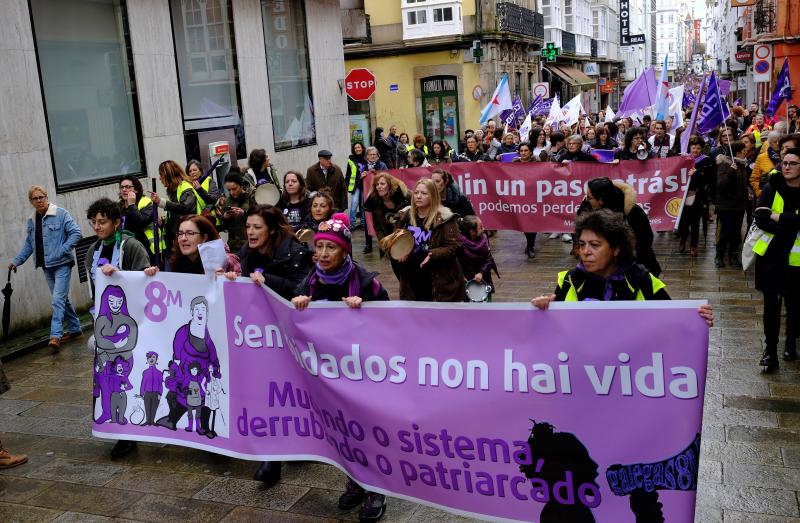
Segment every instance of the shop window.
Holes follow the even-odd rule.
[[[276,150],[284,150],[299,146],[316,144],[315,123],[304,6],[302,0],[287,0],[281,1],[261,0],[262,20],[265,42],[270,100],[271,104],[274,141]]]
[[[30,0],[30,6],[56,185],[60,192],[107,183],[124,175],[145,175],[145,170],[129,35],[125,2],[120,0]]]

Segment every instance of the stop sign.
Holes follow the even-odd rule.
[[[347,94],[353,101],[364,101],[369,99],[375,91],[376,87],[376,80],[374,75],[368,69],[362,68],[350,70],[345,79],[345,86]]]

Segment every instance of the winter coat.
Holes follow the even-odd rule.
[[[756,225],[763,230],[774,234],[763,256],[756,255],[755,272],[755,284],[757,289],[763,292],[791,294],[794,300],[800,298],[800,267],[793,267],[788,265],[788,257],[800,228],[800,215],[796,214],[800,206],[800,188],[791,188],[787,186],[782,173],[776,173],[770,177],[768,183],[764,187],[758,201],[757,207],[764,207],[771,208],[775,193],[779,193],[784,201],[784,209],[777,223],[768,217],[755,217]]]
[[[309,192],[315,191],[327,186],[334,201],[334,205],[336,209],[341,210],[347,209],[349,202],[347,192],[347,187],[344,176],[340,167],[334,164],[331,165],[326,176],[323,172],[319,162],[307,168],[306,179],[307,187]]]
[[[155,208],[152,202],[146,205],[140,210],[138,207],[142,197],[138,197],[136,203],[127,206],[127,202],[121,201],[121,206],[123,210],[123,217],[124,229],[131,232],[138,241],[143,245],[150,255],[154,254],[151,249],[150,242],[146,235],[145,230],[152,230],[153,226],[153,212]],[[163,230],[159,227],[159,235],[163,234]]]
[[[141,271],[150,266],[150,261],[149,254],[145,247],[135,238],[131,232],[126,230],[120,232],[119,257],[117,268],[124,271]],[[102,248],[102,241],[98,240],[90,246],[86,253],[84,260],[84,264],[86,271],[94,284],[94,273],[93,268],[95,253]]]
[[[243,245],[239,255],[241,263],[241,276],[248,276],[258,268],[262,269],[266,285],[283,297],[288,300],[295,296],[295,290],[308,274],[312,266],[312,254],[308,247],[301,243],[292,235],[287,235],[278,245],[272,258],[267,258],[251,250],[247,244]]]
[[[178,201],[177,190],[168,192],[169,200],[164,200],[164,209],[168,212],[164,228],[164,239],[166,247],[166,252],[170,251],[177,238],[177,234],[180,222],[183,216],[197,215],[197,195],[196,191],[187,189],[182,191],[180,201]]]
[[[81,230],[67,210],[50,203],[42,220],[42,236],[44,256],[44,267],[48,269],[74,263],[72,251],[82,237]],[[36,211],[28,217],[26,224],[26,237],[21,251],[13,260],[14,266],[21,266],[32,254],[36,257],[35,232]]]
[[[393,232],[394,228],[393,220],[396,213],[410,204],[410,195],[406,193],[399,187],[391,194],[391,199],[394,205],[394,209],[389,209],[384,203],[382,198],[375,193],[371,193],[364,201],[364,209],[372,214],[373,225],[378,241],[389,235]]]
[[[396,153],[396,148],[389,139],[385,138],[379,138],[374,145],[378,150],[379,155],[380,159],[384,164],[389,165],[394,165],[393,157]]]
[[[623,192],[624,200],[623,213],[627,222],[634,233],[636,246],[636,261],[646,267],[653,275],[658,276],[661,274],[662,270],[656,258],[652,245],[654,236],[648,216],[642,208],[636,204],[636,194],[632,186],[618,180],[614,180],[614,185]]]
[[[775,152],[771,158],[769,150],[759,154],[756,159],[750,178],[750,184],[758,198],[761,194],[762,188],[770,172],[775,166],[776,162],[772,159],[776,156]]]
[[[312,269],[303,281],[297,288],[295,292],[297,296],[310,296],[313,301],[327,300],[328,301],[340,301],[343,297],[348,297],[349,293],[348,282],[336,286],[326,285],[318,281],[315,285],[313,295],[310,294],[309,280],[316,270]],[[364,268],[354,261],[354,270],[358,273],[360,284],[359,296],[364,302],[375,301],[388,301],[389,297],[387,292],[377,278],[378,273],[368,271]]]
[[[564,161],[587,162],[599,162],[596,158],[589,154],[581,150],[574,153],[567,151],[561,156],[560,161]]]
[[[478,272],[482,275],[483,281],[494,289],[494,285],[492,277],[492,270],[499,276],[498,268],[492,254],[488,239],[484,232],[482,236],[474,240],[463,235],[458,236],[461,243],[459,251],[459,260],[466,280],[472,280]]]
[[[454,162],[469,162],[484,161],[488,161],[491,159],[489,157],[481,152],[480,147],[471,153],[467,150],[455,157]]]
[[[748,202],[748,180],[743,166],[734,163],[728,155],[719,154],[716,159],[717,168],[716,175],[716,201],[715,210],[720,211],[741,211],[745,210]]]
[[[471,215],[475,215],[474,209],[469,199],[463,194],[455,183],[452,183],[446,187],[444,196],[442,199],[442,205],[449,208],[453,212],[460,217]]]
[[[252,192],[249,188],[245,188],[239,198],[234,198],[230,196],[226,198],[221,208],[219,231],[228,231],[228,239],[227,243],[231,251],[238,252],[246,240],[245,226],[248,210],[256,206]],[[244,213],[240,215],[235,215],[228,218],[224,218],[224,213],[230,211],[234,206],[242,209]]]
[[[571,289],[575,289],[577,296],[577,301],[593,300],[600,301],[624,301],[635,300],[639,290],[645,300],[669,300],[670,298],[663,283],[654,277],[642,264],[633,264],[621,273],[621,278],[613,278],[607,279],[593,275],[577,267],[559,274],[558,284],[554,292],[556,301],[565,301]],[[606,284],[610,284],[611,291],[610,300],[605,300]]]
[[[460,245],[459,238],[459,231],[456,221],[456,215],[448,208],[442,207],[432,226],[428,247],[428,252],[431,256],[430,262],[423,268],[418,267],[420,262],[412,255],[404,263],[398,263],[398,275],[401,300],[417,300],[411,281],[424,270],[429,270],[432,288],[431,290],[432,302],[463,302],[465,294],[464,276],[457,256]],[[398,212],[397,228],[407,228],[410,223],[411,206]]]

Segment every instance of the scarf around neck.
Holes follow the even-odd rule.
[[[316,286],[319,282],[325,285],[333,285],[337,286],[348,282],[348,296],[358,296],[360,292],[361,286],[360,278],[351,257],[348,254],[341,266],[333,271],[325,271],[317,264],[309,280],[309,291],[312,297]]]
[[[598,281],[604,282],[603,301],[611,301],[613,294],[613,290],[612,283],[616,281],[625,281],[625,273],[631,265],[617,268],[614,273],[606,277],[599,276],[592,273],[588,272],[583,264],[579,262],[577,268],[586,275],[588,279]],[[587,298],[583,301],[598,301],[592,298]]]

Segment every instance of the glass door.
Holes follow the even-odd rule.
[[[458,151],[459,140],[458,131],[458,121],[457,98],[454,96],[444,96],[441,98],[442,116],[442,120],[443,124],[441,137],[449,144],[451,149]]]
[[[458,151],[459,135],[458,106],[458,97],[456,77],[450,76],[437,76],[422,79],[423,132],[429,145],[436,140],[446,141],[452,149]]]

